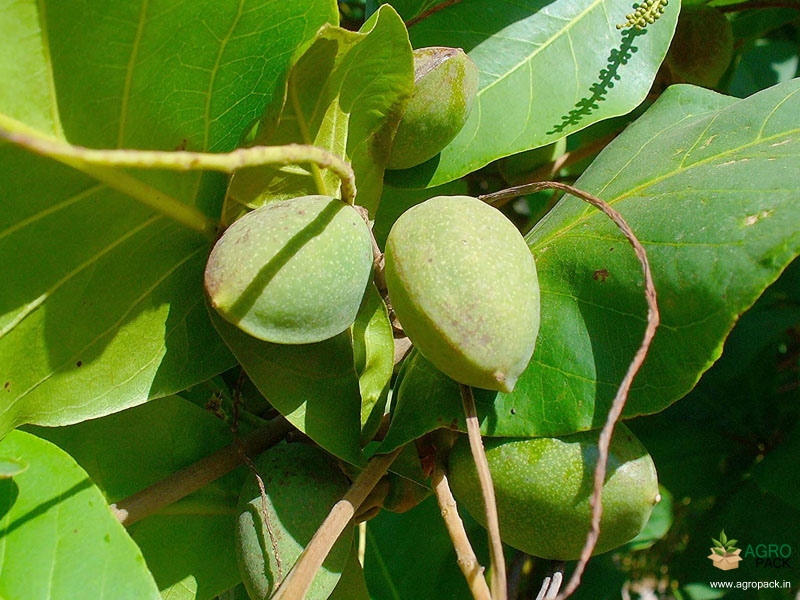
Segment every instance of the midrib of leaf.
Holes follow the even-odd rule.
[[[756,138],[752,141],[710,156],[694,163],[687,167],[682,167],[683,161],[676,169],[656,177],[633,188],[611,200],[606,200],[610,205],[614,205],[642,192],[655,184],[660,183],[676,175],[681,174],[758,145],[780,138],[787,138],[800,133],[800,127],[784,131],[769,137],[761,137],[766,121],[766,119]],[[656,139],[670,129],[665,129],[657,132],[612,176],[608,178],[607,183],[595,194],[601,197],[604,190],[615,181],[617,176],[632,164],[639,154]],[[530,248],[538,248],[567,233],[596,214],[592,211],[585,214]],[[718,117],[727,109],[723,109],[713,116],[708,125],[697,139],[694,146],[685,153],[684,160],[696,146],[699,141]],[[685,119],[675,124],[673,128],[683,124]],[[687,120],[693,118],[697,115],[687,116]],[[792,95],[800,91],[796,90]],[[789,95],[784,101],[789,99]]]
[[[218,73],[223,55],[227,45],[231,38],[236,27],[241,19],[243,11],[244,0],[239,0],[237,13],[224,37],[220,40],[219,47],[215,62],[210,74],[209,83],[206,95],[204,110],[204,128],[203,151],[207,151],[209,146],[210,113],[211,109],[211,101],[217,73]]]
[[[127,121],[128,105],[133,77],[133,72],[135,68],[144,28],[146,21],[146,17],[149,6],[149,0],[142,0],[137,26],[137,30],[135,35],[130,57],[128,62],[121,100],[120,117],[116,147],[121,149],[123,145]]]
[[[47,70],[46,76],[50,93],[50,108],[52,120],[55,129],[54,134],[59,138],[64,139],[64,133],[60,118],[60,113],[58,105],[55,82],[53,74],[53,67],[50,50],[49,39],[49,31],[45,4],[45,0],[37,0],[40,22],[42,49]]]
[[[507,71],[502,75],[477,92],[478,97],[497,84],[510,76],[519,69],[526,65],[529,65],[540,52],[546,49],[562,35],[569,35],[570,30],[598,5],[604,5],[605,0],[596,0],[574,18],[562,29],[560,29],[517,64]],[[549,19],[557,19],[551,15],[547,15]]]

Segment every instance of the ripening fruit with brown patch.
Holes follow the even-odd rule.
[[[478,90],[478,68],[462,49],[443,47],[430,47],[414,50],[415,83],[414,90],[396,132],[388,165],[388,169],[406,169],[425,162],[440,152],[462,129],[472,108]]]
[[[436,367],[454,380],[467,385],[510,393],[532,355],[539,326],[539,285],[533,257],[520,232],[500,211],[475,198],[464,196],[438,196],[413,207],[400,216],[391,229],[386,244],[386,282],[393,309],[405,332],[419,351]]]
[[[341,333],[353,323],[372,271],[372,249],[369,228],[356,210],[338,199],[315,195],[268,203],[241,217],[226,230],[213,248],[205,269],[205,287],[211,304],[222,317],[253,337],[273,343],[302,344],[322,341]]]
[[[506,543],[529,554],[543,558],[563,561],[579,559],[590,526],[594,468],[597,462],[599,429],[556,438],[484,438],[484,444],[495,491],[501,538]],[[599,538],[593,554],[602,553],[627,543],[642,530],[660,497],[654,462],[641,443],[623,424],[618,424],[610,445],[607,473],[602,493],[602,513]],[[485,525],[485,516],[481,491],[468,441],[462,434],[451,451],[448,468],[451,486],[456,499],[476,520]]]

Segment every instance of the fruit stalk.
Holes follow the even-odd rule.
[[[507,598],[507,586],[505,562],[499,528],[499,523],[495,495],[488,463],[481,437],[474,398],[471,387],[460,383],[460,389],[465,412],[465,416],[470,446],[478,475],[484,500],[489,543],[491,566],[491,586],[492,598],[496,600],[503,600]]]
[[[355,512],[378,482],[402,449],[402,447],[388,454],[377,455],[372,458],[341,500],[335,504],[326,518],[320,526],[288,575],[276,591],[271,600],[303,599],[317,571],[323,563],[331,548],[349,522],[353,519]]]
[[[483,574],[484,570],[480,564],[469,541],[462,521],[458,513],[456,501],[451,492],[445,470],[437,459],[432,475],[432,487],[447,529],[456,552],[458,566],[464,575],[474,599],[479,600],[493,600]]]

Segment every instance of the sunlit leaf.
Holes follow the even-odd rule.
[[[203,302],[202,273],[210,241],[171,222],[81,173],[7,144],[0,144],[0,178],[3,182],[0,230],[0,382],[4,399],[0,407],[0,434],[22,423],[61,425],[114,412],[182,389],[228,368],[234,361],[209,323]],[[335,3],[308,0],[286,3],[280,0],[204,1],[165,7],[140,0],[105,3],[43,2],[25,1],[5,4],[1,11],[0,70],[4,83],[0,96],[0,117],[12,117],[78,144],[103,148],[229,150],[237,145],[240,135],[281,87],[293,51],[324,24],[337,18]],[[226,180],[218,174],[137,172],[136,177],[214,217],[220,210]]]
[[[692,86],[675,86],[599,156],[575,186],[603,198],[624,215],[648,252],[658,294],[662,323],[642,370],[634,382],[624,414],[628,417],[658,412],[686,394],[721,353],[724,340],[739,317],[800,251],[800,205],[796,202],[800,181],[795,175],[800,169],[800,80],[792,80],[740,101]],[[542,322],[533,359],[512,393],[476,397],[484,434],[499,436],[560,435],[603,425],[610,402],[641,340],[646,315],[641,269],[619,231],[606,217],[573,198],[564,199],[526,236],[537,261],[542,297]],[[410,365],[400,384],[410,390],[404,419],[395,418],[385,443],[397,446],[439,426],[463,426],[457,386],[443,382],[420,357],[415,371]],[[431,393],[428,381],[436,381],[443,393]]]
[[[234,441],[229,426],[211,413],[182,398],[172,396],[101,418],[65,427],[33,429],[71,454],[98,485],[109,502],[117,502],[167,477]],[[160,590],[165,597],[209,599],[236,584],[240,579],[235,560],[234,539],[235,512],[239,491],[247,471],[242,467],[157,513],[133,524],[127,530],[139,546]],[[190,590],[195,596],[186,596]]]
[[[269,106],[251,143],[265,145],[297,143],[313,144],[345,158],[352,164],[358,187],[357,202],[374,214],[380,197],[384,170],[388,159],[391,141],[413,87],[413,60],[405,26],[393,9],[387,6],[381,9],[357,33],[331,26],[322,28],[314,41],[291,69],[284,98],[279,98]],[[331,172],[304,165],[279,169],[271,168],[247,169],[235,175],[231,181],[223,213],[223,222],[230,223],[246,210],[274,199],[282,199],[311,194],[338,195],[339,181]]]
[[[615,25],[625,22],[625,15],[631,11],[632,3],[607,0],[494,0],[489,8],[483,0],[465,0],[453,4],[412,26],[409,31],[413,47],[448,46],[464,49],[480,69],[480,85],[475,105],[464,128],[439,156],[418,167],[404,171],[390,172],[389,182],[402,187],[418,187],[438,185],[475,170],[496,159],[550,143],[600,120],[627,113],[642,102],[667,51],[679,12],[679,2],[670,2],[665,15],[643,31],[634,29],[618,30]]]
[[[212,310],[212,321],[257,388],[286,419],[329,452],[353,464],[361,464],[365,460],[360,448],[361,426],[361,408],[359,383],[354,364],[353,347],[349,330],[327,340],[313,344],[291,345],[272,344],[249,336],[220,317]]]
[[[11,479],[0,481],[0,577],[0,597],[32,600],[86,598],[124,600],[159,599],[160,595],[139,549],[110,511],[103,496],[87,475],[70,456],[52,444],[27,433],[15,431],[8,434],[0,444],[0,453],[30,463],[30,468]]]

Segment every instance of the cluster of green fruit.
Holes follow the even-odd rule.
[[[589,431],[559,438],[493,439],[485,440],[487,457],[494,482],[502,541],[531,555],[554,560],[576,560],[580,555],[590,523],[593,474],[598,454],[598,431]],[[240,496],[237,529],[237,555],[245,587],[252,599],[268,599],[294,564],[332,507],[346,492],[350,482],[334,460],[319,448],[302,443],[279,444],[260,455],[254,463],[264,485],[264,497],[254,477],[246,481]],[[627,428],[620,424],[609,448],[608,473],[602,492],[603,511],[595,554],[605,552],[628,542],[642,530],[659,496],[654,463],[645,449]],[[353,526],[351,522],[340,536],[311,584],[310,598],[353,598],[352,586],[365,587],[353,546]],[[478,522],[485,524],[482,493],[466,436],[460,436],[450,452],[448,470],[454,496]],[[389,476],[381,480],[385,509],[403,513],[425,497],[402,483],[404,478]],[[371,510],[363,518],[375,516]]]
[[[539,286],[534,258],[518,230],[500,211],[472,197],[440,195],[409,209],[394,223],[385,247],[385,282],[392,309],[417,350],[445,374],[461,384],[510,393],[532,357],[539,327]],[[212,250],[205,272],[205,286],[211,305],[225,319],[255,338],[278,344],[309,344],[336,336],[353,324],[374,268],[373,242],[369,226],[356,208],[335,198],[317,195],[269,203],[244,215],[226,230]],[[592,471],[597,455],[596,431],[562,438],[487,441],[487,455],[495,482],[502,534],[505,542],[537,556],[567,560],[577,558],[588,526]],[[264,484],[265,498],[253,479],[242,488],[238,526],[239,560],[245,585],[251,598],[267,598],[289,570],[333,504],[342,496],[350,483],[334,461],[317,447],[299,443],[276,446],[254,462]],[[434,48],[415,51],[415,92],[396,134],[390,168],[405,168],[421,163],[440,151],[464,124],[477,89],[477,70],[461,50]],[[624,428],[612,441],[609,475],[604,488],[602,534],[596,550],[605,551],[628,541],[641,530],[659,493],[651,457]],[[459,440],[451,451],[449,467],[455,496],[479,521],[483,515],[480,488],[465,440]],[[352,557],[352,527],[343,533],[314,582],[314,597],[336,597],[336,586],[343,569],[358,569]]]

